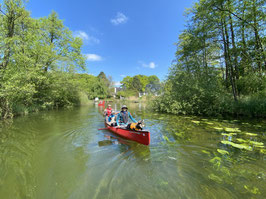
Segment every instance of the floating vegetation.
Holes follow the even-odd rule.
[[[203,153],[210,155],[210,152],[206,151],[207,150],[202,150]]]
[[[252,147],[248,146],[250,145],[242,144],[238,144],[230,141],[226,141],[224,140],[222,141],[221,142],[221,143],[226,145],[230,145],[234,147],[239,149],[243,149],[247,150],[252,151]]]
[[[241,138],[240,138],[235,139],[239,142],[244,142],[244,143],[248,142],[248,141]]]
[[[254,194],[260,194],[260,192],[258,188],[256,187],[250,188],[246,185],[244,185],[244,188],[248,191]]]
[[[210,174],[209,176],[208,174],[208,178],[218,183],[222,183],[223,181],[221,178],[214,174]]]
[[[163,181],[163,179],[160,183],[161,186],[165,186],[169,184],[168,183],[167,181]]]
[[[266,154],[266,149],[260,149],[260,153]]]
[[[240,128],[225,128],[225,131],[230,132],[240,132],[242,131],[238,129]]]
[[[229,152],[225,150],[217,149],[218,152],[223,155],[229,155]]]
[[[265,145],[261,142],[251,141],[249,142],[257,147],[263,147]]]
[[[222,133],[221,135],[226,136],[230,137],[229,136],[232,137],[230,136],[237,135],[236,133],[228,133],[230,134],[226,133]]]
[[[257,136],[257,134],[251,133],[245,133],[246,135],[251,136]]]
[[[168,137],[163,135],[163,139],[167,141],[168,143],[170,141]]]
[[[224,129],[220,127],[212,127],[215,129],[219,131],[222,131]]]
[[[200,123],[200,121],[192,120],[193,123],[198,124]]]
[[[213,125],[215,123],[209,122],[204,122],[209,125]]]
[[[221,162],[221,158],[216,156],[217,157],[212,158],[209,162],[211,162],[215,167],[220,168]]]

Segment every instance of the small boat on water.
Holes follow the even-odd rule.
[[[98,106],[105,106],[105,101],[99,101]]]
[[[134,141],[144,145],[149,145],[150,143],[150,132],[148,131],[137,131],[123,128],[119,127],[116,127],[110,126],[105,123],[105,125],[107,128],[107,129],[116,134],[126,139]]]

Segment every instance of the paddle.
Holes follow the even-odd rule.
[[[108,130],[108,128],[99,128],[101,129],[97,129],[100,130]]]

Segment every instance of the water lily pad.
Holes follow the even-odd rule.
[[[201,122],[199,121],[192,120],[193,123],[198,124]]]
[[[218,152],[223,155],[229,154],[229,152],[225,150],[217,149]]]
[[[257,136],[257,134],[251,133],[245,133],[246,135],[251,136]]]
[[[225,131],[230,132],[240,132],[242,131],[237,128],[225,128]]]

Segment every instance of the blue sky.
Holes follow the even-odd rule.
[[[114,81],[118,82],[122,80],[124,76],[131,76],[139,74],[150,75],[157,75],[161,80],[165,79],[172,60],[174,59],[176,48],[174,43],[178,41],[178,35],[184,29],[185,19],[183,15],[185,8],[190,8],[195,0],[112,0],[37,0],[30,0],[27,4],[27,9],[31,11],[32,17],[36,18],[46,16],[53,10],[59,14],[59,18],[64,20],[64,23],[75,35],[83,38],[84,44],[82,51],[87,56],[87,67],[88,73],[96,75],[103,71],[108,75],[112,76]]]

